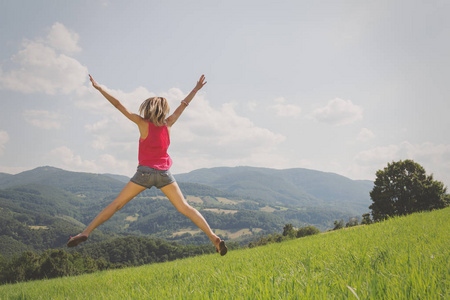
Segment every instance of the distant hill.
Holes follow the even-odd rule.
[[[175,175],[182,191],[190,204],[200,211],[217,233],[228,239],[238,239],[242,244],[258,235],[282,231],[284,224],[290,223],[296,226],[313,225],[322,230],[332,227],[334,220],[358,216],[368,211],[368,196],[372,182],[354,181],[339,175],[303,169],[280,170],[244,167],[203,169],[184,174]],[[0,175],[0,245],[12,245],[0,250],[0,254],[9,256],[19,249],[32,249],[40,251],[49,248],[63,247],[69,235],[76,234],[115,198],[128,180],[127,176],[73,172],[46,166],[13,175],[5,174]],[[91,242],[100,241],[116,235],[154,236],[191,244],[207,243],[207,237],[196,228],[189,219],[180,214],[158,189],[153,188],[143,192],[94,232]]]
[[[13,175],[5,173],[0,173],[0,181],[12,176],[13,176]]]
[[[0,255],[9,257],[15,254],[19,254],[23,251],[28,250],[42,251],[51,248],[56,248],[63,247],[67,241],[68,237],[77,233],[86,225],[82,222],[87,222],[86,213],[92,205],[87,205],[85,196],[81,197],[64,190],[48,185],[32,183],[31,184],[23,185],[5,189],[0,189]],[[100,232],[94,236],[94,240],[104,240],[111,237]]]
[[[14,175],[3,178],[0,178],[0,189],[10,188],[12,187],[33,184],[52,186],[78,195],[93,196],[98,197],[99,195],[104,195],[112,193],[118,193],[124,186],[122,182],[105,175],[89,173],[75,172],[68,171],[48,166],[40,167]]]
[[[106,174],[102,174],[104,175],[117,180],[124,183],[128,183],[130,181],[130,177],[122,175],[111,174],[109,173],[104,173]]]
[[[17,213],[31,213],[35,214],[44,213],[48,215],[55,216],[62,215],[69,216],[73,218],[79,218],[81,217],[79,208],[84,204],[81,198],[63,190],[55,187],[33,183],[27,185],[17,186],[13,188],[5,189],[0,189],[0,207],[9,209]]]
[[[189,190],[189,195],[195,194],[194,190],[203,189],[203,195],[209,191],[216,195],[220,194],[232,197],[236,197],[271,204],[309,207],[314,206],[333,206],[346,209],[358,214],[366,212],[371,202],[369,194],[374,184],[370,181],[352,180],[341,175],[300,168],[280,170],[266,168],[244,167],[217,167],[219,168],[201,169],[187,173],[175,175],[178,182]],[[15,175],[0,173],[0,189],[31,184],[52,186],[75,194],[95,197],[104,196],[120,192],[124,185],[130,179],[126,176],[107,174],[97,174],[65,171],[57,168],[46,166],[23,172]],[[196,183],[196,187],[189,186],[189,183]]]
[[[341,175],[300,168],[281,170],[264,168],[244,167],[218,167],[220,168],[200,169],[188,173],[176,175],[177,181],[201,183],[254,200],[260,199],[275,204],[302,206],[320,206],[329,205],[348,209],[357,213],[365,213],[371,203],[369,193],[374,183],[368,181],[352,180]]]

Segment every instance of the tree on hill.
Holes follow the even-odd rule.
[[[259,239],[255,241],[251,241],[248,245],[249,249],[250,248],[261,246],[273,243],[279,243],[290,239],[299,238],[320,233],[319,229],[313,226],[307,226],[295,229],[292,224],[285,224],[282,235],[275,233],[272,235],[263,236],[259,238]]]
[[[349,218],[349,220],[346,224],[345,227],[348,227],[346,228],[351,227],[357,226],[359,225],[359,221],[358,218],[354,217]]]
[[[334,223],[334,228],[331,230],[338,230],[343,228],[344,226],[344,221],[342,218],[341,220],[337,221],[339,220],[335,220]]]
[[[369,225],[373,223],[373,222],[370,216],[370,213],[366,213],[362,215],[361,225]]]
[[[282,235],[285,236],[287,236],[291,238],[295,237],[295,230],[292,224],[285,224],[285,226],[284,226]]]
[[[377,171],[373,190],[369,193],[373,202],[370,207],[374,221],[380,221],[392,216],[410,214],[416,212],[443,208],[449,205],[450,199],[442,182],[433,180],[433,175],[426,175],[425,170],[422,166],[411,160],[400,161],[396,162],[388,163],[388,166],[382,170]]]
[[[297,238],[303,237],[311,235],[319,234],[320,232],[321,231],[317,228],[313,226],[304,226],[306,227],[302,227],[297,230],[296,235]]]

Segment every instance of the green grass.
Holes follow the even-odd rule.
[[[118,270],[113,270],[80,276],[0,286],[0,299],[358,299],[449,299],[450,257],[450,207],[443,210],[396,218],[377,224],[352,228],[251,249],[231,251],[225,256],[207,255],[165,263]]]

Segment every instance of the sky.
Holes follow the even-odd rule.
[[[172,128],[170,154],[174,162],[172,173],[177,174],[197,169],[225,166],[250,166],[280,169],[303,168],[335,173],[354,179],[374,180],[377,170],[385,168],[389,162],[412,158],[437,180],[450,184],[450,88],[448,72],[450,68],[450,1],[335,1],[196,1],[124,1],[102,0],[58,1],[0,1],[0,172],[14,174],[41,166],[52,166],[71,171],[133,175],[136,169],[139,133],[136,126],[122,115],[89,84],[88,73],[130,110],[137,113],[140,103],[151,96],[166,96],[173,111],[193,88],[201,75],[205,74],[207,82]]]

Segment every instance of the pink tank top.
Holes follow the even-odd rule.
[[[167,151],[170,144],[170,139],[168,129],[166,125],[160,126],[156,126],[152,123],[148,121],[149,129],[148,136],[144,139],[139,139],[139,153],[138,155],[139,165],[147,166],[155,169],[164,170],[168,170],[172,164],[172,160],[168,154]]]

